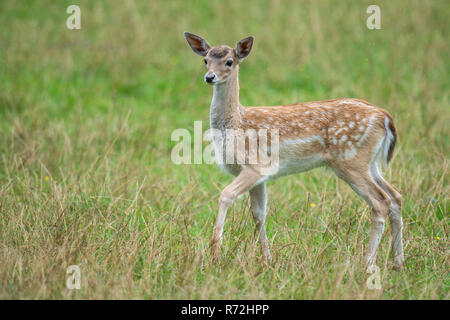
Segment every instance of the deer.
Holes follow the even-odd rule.
[[[381,173],[380,164],[384,167],[392,158],[397,138],[397,133],[391,113],[364,100],[352,98],[344,98],[271,106],[242,106],[239,101],[239,66],[252,50],[255,37],[249,36],[239,41],[234,48],[227,45],[211,46],[204,38],[185,31],[184,36],[194,53],[203,57],[207,72],[204,76],[204,81],[213,87],[213,95],[210,107],[210,127],[220,131],[225,136],[228,129],[250,130],[262,128],[277,129],[279,134],[278,148],[279,166],[275,174],[264,172],[258,164],[225,164],[224,169],[233,175],[235,179],[219,193],[218,212],[211,238],[211,251],[214,261],[220,257],[223,238],[223,228],[228,209],[235,200],[248,191],[250,198],[250,208],[255,224],[263,260],[269,263],[272,259],[266,232],[267,202],[267,182],[280,177],[310,170],[324,166],[330,168],[337,176],[348,184],[371,207],[371,222],[369,242],[366,248],[365,263],[367,269],[375,264],[377,251],[385,226],[386,217],[389,217],[391,228],[393,264],[394,270],[400,270],[404,263],[402,236],[403,225],[401,212],[402,196],[395,188],[384,179]]]

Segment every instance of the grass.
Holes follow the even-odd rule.
[[[0,1],[0,130],[0,299],[422,299],[449,299],[449,131],[449,93],[448,1],[376,1],[381,8],[382,30],[366,29],[366,9],[373,1],[217,1],[41,1]],[[384,176],[403,193],[404,236],[406,267],[398,273],[391,269],[389,223],[381,242],[377,263],[381,270],[381,290],[368,290],[363,264],[370,219],[368,206],[344,183],[323,169],[281,179],[269,184],[269,211],[267,227],[275,261],[267,267],[261,261],[247,196],[233,204],[225,224],[223,258],[218,264],[211,264],[208,245],[216,213],[219,193],[232,179],[213,165],[174,165],[170,160],[172,130],[180,127],[193,131],[193,120],[208,122],[211,88],[201,82],[204,71],[201,59],[193,54],[182,36],[185,30],[204,36],[212,44],[233,44],[248,35],[255,35],[254,50],[240,68],[241,103],[245,105],[272,105],[340,97],[361,97],[392,112],[400,135],[394,158]],[[66,7],[71,4],[81,5],[81,30],[66,29]],[[75,264],[81,268],[81,290],[66,289],[66,267]]]

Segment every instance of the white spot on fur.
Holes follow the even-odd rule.
[[[338,135],[339,135],[340,132],[344,130],[344,128],[341,128],[335,132],[336,137]]]
[[[366,139],[370,132],[371,127],[373,126],[373,122],[375,118],[375,115],[372,115],[369,120],[368,126],[366,130],[361,138],[358,142],[357,145],[360,146],[365,139]]]
[[[355,157],[357,152],[355,148],[353,146],[349,149],[347,149],[345,150],[345,154],[344,156],[346,160],[347,160],[351,159]]]

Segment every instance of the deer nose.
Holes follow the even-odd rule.
[[[208,83],[213,83],[214,79],[215,81],[216,75],[214,73],[213,74],[209,74],[205,75],[205,81]]]

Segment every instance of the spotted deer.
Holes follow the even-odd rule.
[[[185,31],[184,36],[193,51],[204,58],[207,71],[204,77],[205,82],[213,86],[213,94],[210,110],[210,127],[225,133],[227,129],[238,129],[245,130],[265,128],[279,130],[279,167],[276,173],[264,174],[258,164],[224,164],[225,169],[237,177],[220,193],[218,214],[213,231],[211,241],[212,256],[216,259],[220,256],[224,223],[227,211],[234,200],[249,190],[251,205],[251,210],[256,226],[263,257],[267,260],[271,259],[265,224],[267,212],[267,201],[266,182],[282,176],[305,171],[322,166],[328,166],[370,205],[372,214],[370,238],[366,254],[366,266],[371,266],[375,263],[377,251],[384,228],[386,217],[389,216],[392,231],[394,268],[400,269],[404,261],[402,238],[401,195],[381,176],[380,163],[386,164],[391,160],[397,137],[396,131],[392,117],[387,111],[360,99],[346,98],[299,103],[288,105],[245,107],[240,104],[238,76],[240,63],[248,56],[252,48],[254,38],[250,36],[238,42],[235,48],[224,45],[211,46],[205,39]]]

